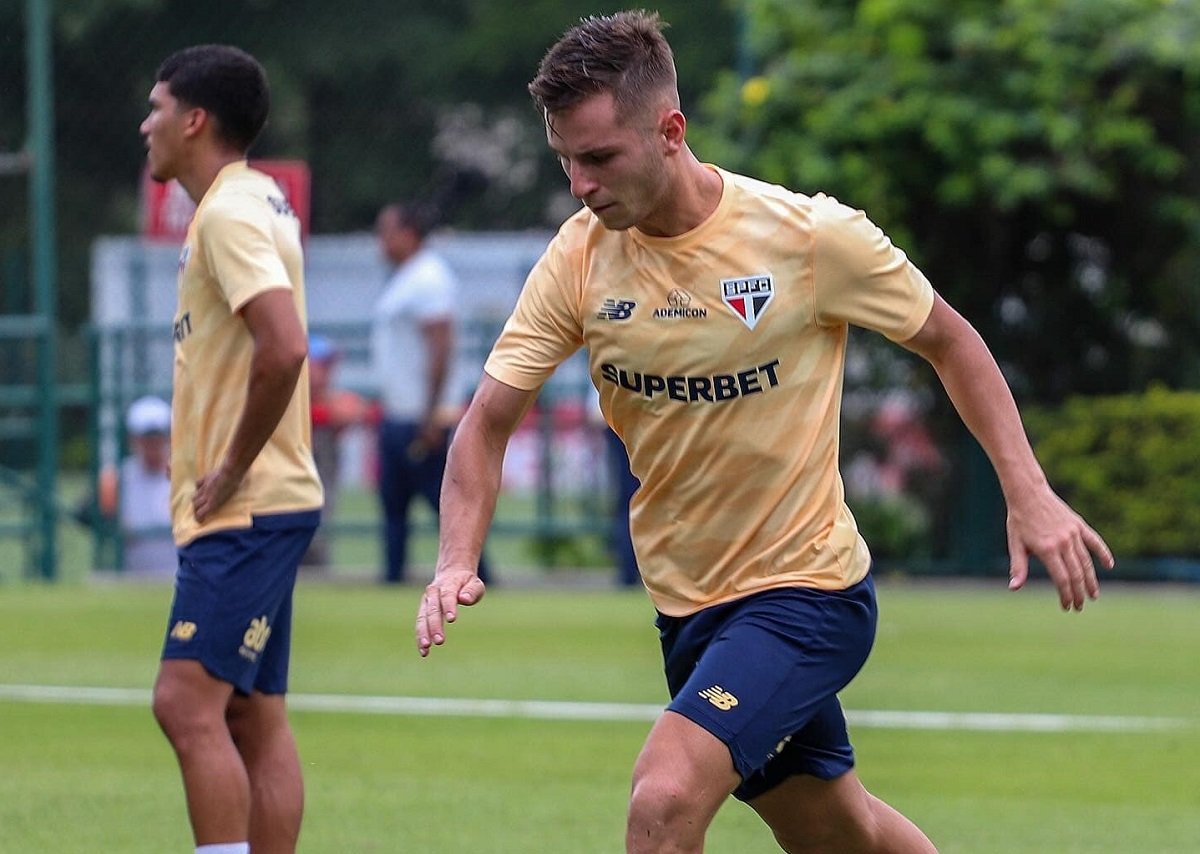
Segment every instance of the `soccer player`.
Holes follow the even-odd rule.
[[[197,851],[209,854],[294,852],[302,816],[303,788],[297,750],[285,711],[293,592],[297,568],[318,523],[323,491],[311,454],[306,321],[299,222],[273,179],[248,167],[247,152],[265,123],[270,99],[264,70],[254,58],[233,46],[205,45],[182,49],[162,62],[149,97],[150,110],[140,129],[148,149],[149,172],[156,181],[177,179],[197,205],[179,260],[173,389],[171,486],[172,526],[180,557],[176,586],[153,698],[153,712],[178,757]]]
[[[1093,555],[1106,567],[1114,561],[1104,540],[1052,491],[1030,448],[1009,389],[981,338],[865,215],[824,195],[806,196],[700,163],[686,144],[672,54],[655,13],[624,12],[584,20],[548,50],[529,89],[544,117],[548,140],[584,208],[564,223],[531,273],[452,445],[445,484],[437,570],[419,605],[414,634],[421,655],[445,641],[445,625],[486,592],[473,570],[494,508],[505,443],[554,367],[585,345],[603,413],[627,446],[640,487],[632,503],[632,529],[641,575],[656,608],[671,702],[652,728],[634,768],[626,834],[627,852],[700,852],[711,820],[730,793],[751,805],[787,852],[930,852],[934,845],[910,820],[867,792],[854,771],[854,757],[837,694],[863,666],[875,636],[876,608],[868,550],[844,501],[836,459],[842,370],[849,324],[874,329],[931,362],[961,416],[990,456],[1006,496],[1012,589],[1024,585],[1031,554],[1045,563],[1064,609],[1079,609],[1099,592]]]

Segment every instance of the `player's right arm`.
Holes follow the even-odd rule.
[[[434,579],[426,588],[419,605],[415,629],[418,653],[427,657],[431,647],[445,642],[445,624],[455,622],[458,606],[475,604],[484,596],[484,586],[476,572],[487,531],[495,511],[505,450],[510,437],[537,396],[537,390],[526,391],[505,384],[485,374],[456,432],[449,450],[440,501],[439,550]]]

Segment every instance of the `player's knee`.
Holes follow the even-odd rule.
[[[202,736],[213,722],[207,721],[203,707],[195,701],[194,695],[178,680],[167,678],[160,678],[155,684],[152,697],[152,712],[161,729],[178,751],[186,750],[190,741]]]
[[[154,686],[152,698],[152,712],[161,729],[173,743],[188,729],[188,722],[191,714],[182,691],[172,681],[160,679]]]
[[[167,681],[161,678],[154,685],[152,696],[151,710],[160,727],[166,734],[170,735],[171,730],[175,728],[179,719],[182,705],[178,691]]]
[[[671,828],[693,828],[703,824],[699,815],[701,811],[692,792],[678,780],[662,774],[644,775],[635,777],[631,793],[628,818],[630,831],[640,827],[654,833],[660,831],[679,832]]]

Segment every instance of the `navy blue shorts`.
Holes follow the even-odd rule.
[[[809,774],[829,781],[854,767],[854,756],[837,693],[849,683],[866,662],[875,636],[877,613],[873,581],[869,574],[863,581],[843,591],[790,588],[762,592],[677,619],[660,614],[657,620],[671,701],[667,708],[690,719],[726,744],[743,783],[732,793],[741,800],[751,800],[797,774]]]
[[[269,694],[287,693],[293,591],[299,563],[309,545],[319,521],[319,510],[254,516],[252,528],[220,531],[205,535],[180,548],[175,593],[161,659],[198,660],[211,675],[232,685],[245,696],[255,690]]]

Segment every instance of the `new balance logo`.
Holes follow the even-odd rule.
[[[606,298],[601,309],[596,315],[597,319],[604,320],[611,320],[616,321],[629,319],[636,305],[635,301],[623,299]]]
[[[169,635],[171,639],[187,642],[193,638],[198,628],[194,622],[180,620],[176,622],[172,628]]]
[[[700,696],[706,699],[717,708],[723,711],[726,711],[738,705],[738,699],[732,694],[726,691],[719,685],[715,685],[699,692]]]
[[[276,214],[295,218],[296,216],[292,207],[285,197],[268,196],[265,198]]]
[[[242,651],[244,655],[248,650],[253,654],[249,657],[253,658],[264,649],[271,632],[266,616],[265,615],[251,621],[250,625],[244,634]]]

